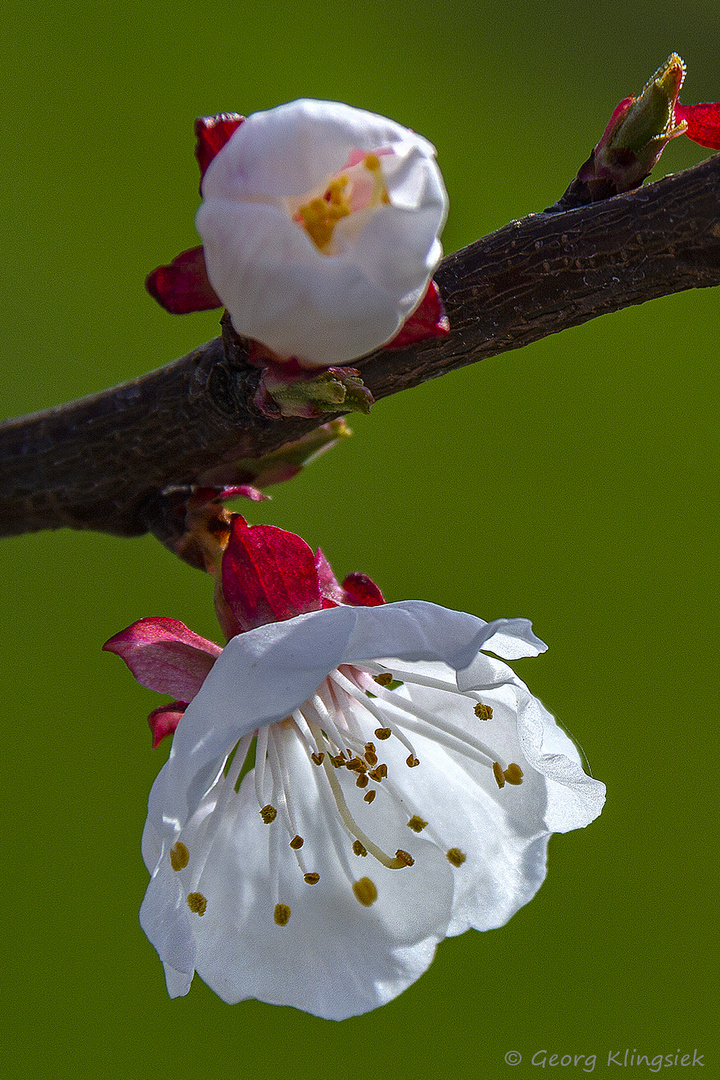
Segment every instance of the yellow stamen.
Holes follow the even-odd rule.
[[[275,923],[279,926],[286,926],[291,916],[291,910],[289,906],[285,904],[279,903],[275,905],[273,917]]]
[[[519,785],[522,783],[523,773],[520,767],[515,763],[510,763],[508,767],[504,772],[504,777],[507,782],[512,785]]]
[[[383,672],[373,676],[374,681],[380,685],[386,687],[393,682],[393,675],[389,672]]]
[[[356,782],[356,786],[360,788],[368,787],[367,786],[369,782],[367,774],[362,774],[357,776]]]
[[[368,803],[368,804],[373,802],[376,796],[376,790],[371,790],[364,795],[364,801]]]
[[[377,899],[378,893],[375,885],[369,878],[365,877],[353,883],[353,891],[356,898],[363,906],[371,906]]]
[[[324,756],[324,751],[319,753],[312,753],[311,756],[312,761],[318,766],[321,766]]]
[[[353,757],[344,765],[348,770],[363,773],[367,772],[367,767],[361,759],[357,757]]]
[[[490,720],[493,716],[493,709],[489,706],[479,703],[475,707],[474,712],[477,717],[482,720]]]
[[[304,840],[300,835],[295,835],[290,842],[290,847],[295,850],[299,849],[304,845]]]
[[[374,731],[375,736],[382,741],[389,739],[391,736],[392,732],[390,728],[379,728]]]
[[[415,860],[410,854],[402,849],[397,849],[396,853],[396,857],[403,865],[408,866],[412,866]]]
[[[262,819],[265,824],[269,824],[274,821],[277,816],[277,810],[272,805],[268,804],[262,808],[259,812]]]
[[[191,911],[201,917],[204,916],[207,906],[207,900],[204,895],[198,892],[193,892],[188,894],[186,899]]]
[[[355,840],[353,844],[353,851],[356,856],[363,857],[367,856],[367,851],[363,844],[359,840]]]
[[[504,788],[506,778],[501,766],[498,762],[493,762],[493,774],[497,784],[500,789]]]
[[[407,766],[411,768],[418,766],[420,763],[418,758],[411,754],[406,760]]]
[[[460,848],[451,848],[445,853],[448,860],[453,866],[458,867],[462,865],[466,860],[467,856]]]
[[[295,220],[303,227],[317,248],[322,252],[330,244],[335,226],[340,219],[349,215],[351,211],[345,191],[350,179],[342,174],[330,181],[323,197],[315,198],[298,209]]]
[[[407,823],[407,827],[419,834],[429,824],[417,815],[413,815]]]
[[[180,841],[177,841],[170,850],[170,859],[172,867],[174,871],[179,871],[183,869],[188,865],[189,859],[189,852],[187,846]]]
[[[318,883],[320,879],[319,873],[311,872],[313,873],[306,873],[304,876],[304,881],[308,884],[313,885]]]

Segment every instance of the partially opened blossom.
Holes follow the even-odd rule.
[[[426,139],[383,117],[336,102],[299,100],[245,118],[207,166],[201,188],[204,201],[197,216],[210,283],[228,310],[237,333],[260,342],[281,359],[294,358],[305,367],[341,366],[391,340],[422,300],[443,251],[438,238],[446,217],[447,198],[433,147]]]
[[[439,940],[468,930],[498,928],[535,894],[545,875],[549,834],[584,827],[601,812],[604,786],[584,773],[575,746],[504,661],[544,651],[526,619],[484,620],[417,600],[386,605],[378,588],[362,574],[337,582],[320,551],[315,556],[299,538],[268,526],[249,527],[237,516],[222,564],[222,595],[238,630],[222,651],[172,620],[143,620],[108,642],[144,684],[183,698],[170,755],[151,792],[142,852],[151,876],[140,921],[164,963],[170,995],[187,994],[195,971],[228,1003],[255,997],[337,1020],[373,1009],[397,996],[429,966]]]

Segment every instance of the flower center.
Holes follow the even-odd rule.
[[[335,227],[341,220],[368,210],[372,212],[390,201],[383,178],[378,154],[371,153],[363,156],[362,160],[354,164],[332,177],[323,191],[299,206],[293,215],[293,220],[304,229],[320,252],[327,255],[337,254],[333,249]],[[367,214],[362,214],[364,225]]]
[[[402,847],[390,852],[373,835],[387,833],[387,819],[397,823],[399,810],[410,833],[422,834],[444,852],[449,863],[457,870],[466,862],[466,853],[433,827],[429,810],[414,803],[411,784],[397,774],[399,769],[432,768],[432,761],[422,764],[408,735],[414,733],[490,770],[499,788],[522,783],[522,771],[516,763],[502,764],[475,732],[492,718],[492,709],[480,702],[472,692],[460,693],[454,683],[370,662],[362,667],[345,665],[330,674],[309,700],[284,720],[258,730],[253,775],[258,812],[264,824],[275,831],[270,843],[270,903],[275,925],[286,926],[292,911],[281,895],[279,856],[283,833],[305,883],[315,887],[322,879],[312,863],[315,851],[332,851],[357,901],[367,907],[377,900],[378,888],[370,877],[357,877],[352,868],[352,857],[371,857],[388,869],[401,870],[414,866],[414,857]],[[461,726],[440,715],[426,711],[404,693],[397,692],[404,682],[435,688],[462,699],[473,724]],[[302,832],[290,764],[298,749],[308,758],[321,812]],[[225,785],[212,814],[220,814],[238,790],[254,735],[242,737],[226,767]],[[169,853],[173,871],[183,871],[191,859],[186,845],[179,839]],[[207,903],[195,878],[186,900],[192,912],[203,916]],[[311,839],[309,861],[305,840]],[[369,815],[364,806],[375,804]]]

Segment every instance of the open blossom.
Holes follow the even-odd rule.
[[[229,312],[236,332],[260,342],[281,359],[294,358],[304,367],[343,365],[391,340],[422,301],[442,253],[439,237],[446,217],[447,197],[431,143],[391,120],[340,103],[304,99],[251,115],[239,124],[207,166],[201,188],[204,200],[195,222],[203,240],[205,265],[213,289]]]
[[[428,968],[438,942],[446,936],[501,926],[534,895],[545,876],[548,835],[585,826],[601,812],[605,787],[584,773],[576,748],[510,667],[487,652],[510,660],[545,650],[524,619],[490,621],[420,601],[385,604],[378,588],[365,575],[350,575],[340,586],[325,560],[292,534],[235,518],[222,565],[222,618],[231,639],[222,651],[171,619],[143,619],[108,642],[143,684],[183,699],[166,708],[159,736],[175,727],[172,750],[151,791],[142,851],[151,876],[140,920],[164,964],[169,993],[187,994],[195,971],[228,1003],[255,997],[337,1020],[371,1010],[398,995]]]

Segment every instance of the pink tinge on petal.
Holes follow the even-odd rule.
[[[241,515],[233,517],[230,539],[222,560],[222,593],[243,631],[273,622],[282,621],[303,613],[322,609],[322,603],[318,575],[312,550],[299,536],[275,527],[263,525],[249,526]]]
[[[152,734],[152,744],[154,750],[164,738],[174,732],[189,703],[177,701],[159,707],[151,712],[148,717],[148,721]]]
[[[450,331],[449,321],[447,317],[437,284],[431,280],[424,296],[418,307],[410,315],[394,338],[385,344],[384,348],[399,348],[418,341],[435,337],[446,336]]]
[[[103,649],[117,654],[124,660],[138,682],[155,691],[168,694],[187,702],[193,699],[222,650],[220,646],[194,633],[178,620],[160,617],[149,617],[136,622],[106,642]]]
[[[357,606],[378,606],[385,603],[382,592],[369,576],[360,572],[355,572],[346,576],[342,585],[345,603]]]
[[[222,502],[235,497],[244,497],[256,502],[267,501],[270,497],[251,484],[238,484],[240,485],[204,487],[197,487],[193,489],[192,498],[198,502],[194,505],[202,506],[209,502],[217,501]]]
[[[685,121],[687,125],[686,135],[693,141],[705,147],[720,150],[720,103],[702,103],[691,106],[684,106],[678,101],[675,106],[674,113],[677,122]]]
[[[224,306],[213,289],[208,279],[205,262],[203,248],[200,246],[180,253],[170,264],[159,266],[146,277],[145,286],[150,295],[167,311],[172,314],[181,314],[218,308]]]
[[[194,131],[197,139],[195,153],[201,172],[201,181],[209,164],[244,120],[244,116],[234,113],[223,113],[212,116],[199,117],[195,120]]]

